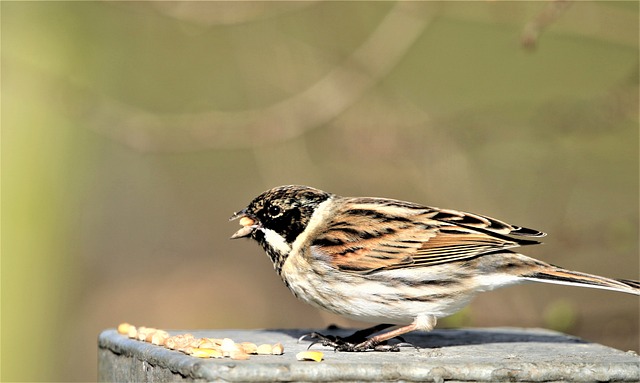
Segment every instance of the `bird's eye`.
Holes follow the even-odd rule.
[[[268,214],[272,217],[276,217],[280,215],[281,214],[281,210],[279,206],[278,206],[273,205],[268,208]]]

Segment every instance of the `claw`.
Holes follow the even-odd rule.
[[[329,347],[334,347],[334,351],[339,345],[340,344],[335,341],[333,341],[327,338],[323,338],[311,342],[307,348],[307,350],[311,349],[311,347],[317,344],[321,344],[322,346]]]
[[[310,350],[312,346],[316,345],[317,344],[321,342],[315,341],[311,343],[310,343],[306,350]]]
[[[299,337],[297,341],[298,343],[302,342],[305,338],[309,337],[313,334],[305,334],[300,337]]]

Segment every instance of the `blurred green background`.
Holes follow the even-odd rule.
[[[2,169],[1,380],[6,381],[84,381],[96,379],[96,340],[100,331],[123,322],[172,329],[321,327],[331,323],[362,326],[301,304],[285,289],[264,253],[251,241],[228,241],[238,224],[226,219],[263,190],[282,184],[307,184],[343,195],[383,196],[481,213],[550,233],[543,246],[524,249],[526,254],[572,269],[629,279],[639,279],[638,2],[428,2],[424,3],[362,2],[2,2],[1,6],[2,80]],[[546,285],[525,285],[483,294],[461,313],[440,323],[444,326],[537,326],[560,330],[617,348],[639,351],[638,297],[610,292]]]

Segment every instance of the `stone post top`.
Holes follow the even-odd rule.
[[[346,329],[324,330],[313,329],[299,330],[191,330],[169,331],[170,335],[190,333],[197,337],[230,338],[237,342],[280,344],[284,346],[284,355],[251,355],[249,360],[213,359],[201,359],[149,343],[132,339],[113,330],[106,330],[99,335],[99,381],[320,381],[464,381],[489,382],[514,381],[537,382],[562,381],[580,382],[605,381],[640,382],[640,358],[634,351],[625,352],[549,330],[509,328],[476,329],[435,330],[428,333],[409,333],[403,339],[416,347],[402,347],[399,352],[334,352],[331,348],[316,344],[310,349],[324,352],[324,360],[320,362],[298,361],[295,354],[308,349],[309,341],[298,341],[300,336],[315,331],[325,334],[346,336],[355,331]]]

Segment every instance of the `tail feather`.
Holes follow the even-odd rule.
[[[616,279],[616,281],[620,282],[626,285],[631,287],[637,291],[640,290],[640,281],[629,280],[623,279]]]
[[[559,268],[541,270],[522,276],[528,280],[542,282],[577,286],[603,289],[627,293],[631,294],[640,295],[640,281],[627,280],[621,279],[613,279]]]

